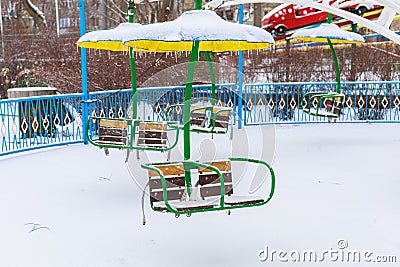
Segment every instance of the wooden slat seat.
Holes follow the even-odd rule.
[[[137,147],[141,147],[166,148],[168,146],[167,127],[167,122],[139,122],[139,133],[137,141]]]
[[[341,113],[344,97],[338,97],[334,98],[328,98],[326,99],[324,104],[326,108],[327,111],[335,115],[339,116]]]
[[[184,167],[182,163],[177,164],[154,165],[152,166],[156,168],[162,173],[166,181],[167,200],[170,206],[174,209],[180,211],[198,209],[205,209],[214,207],[214,204],[208,201],[190,200],[185,200],[186,198],[184,171]],[[164,199],[164,195],[162,183],[161,179],[158,173],[149,169],[148,174],[149,176],[150,200],[155,210],[166,211],[168,210],[165,204]]]
[[[217,134],[227,133],[229,125],[231,118],[232,108],[208,105],[209,106],[203,106],[192,105],[190,108],[190,113],[189,122],[191,131],[207,133],[219,133]],[[183,104],[177,104],[169,107],[165,114],[167,118],[176,120],[178,117],[181,124],[177,127],[183,128],[183,111],[182,113]]]
[[[264,202],[263,198],[256,196],[234,196],[234,189],[232,176],[231,169],[231,162],[228,160],[224,161],[220,161],[203,163],[209,165],[216,167],[221,173],[224,179],[225,193],[224,200],[224,204],[232,206],[237,205],[249,204],[258,203]],[[221,186],[220,177],[213,171],[209,169],[200,167],[198,168],[199,174],[199,178],[200,194],[203,199],[211,201],[212,199],[217,200],[221,195]]]
[[[342,112],[342,108],[344,99],[344,95],[333,92],[324,93],[315,92],[317,93],[309,93],[302,97],[307,103],[306,107],[303,104],[303,109],[307,114],[318,116],[332,118],[336,118],[340,116]]]
[[[128,140],[128,123],[127,121],[111,119],[109,118],[99,119],[99,139],[94,142],[98,144],[109,145],[113,145],[122,146],[127,144]]]
[[[135,129],[137,134],[135,138],[135,145],[134,149],[136,149],[137,157],[139,160],[141,151],[158,151],[163,153],[166,152],[167,161],[169,161],[171,150],[178,144],[179,138],[179,128],[177,122],[169,121],[139,121],[135,123]],[[170,142],[168,138],[168,133],[171,129],[175,130],[175,138]]]
[[[184,171],[183,164],[168,164],[164,165],[159,165],[153,166],[161,171],[166,180],[167,196],[167,200],[176,200],[182,198],[185,190]],[[161,178],[157,172],[150,170],[148,172],[149,177],[150,199],[151,203],[162,201],[164,200],[163,195],[163,190]]]
[[[261,164],[258,160],[239,158],[233,158],[228,160],[224,160],[202,163],[189,161],[170,163],[162,163],[143,165],[141,166],[148,170],[150,195],[150,202],[153,210],[164,212],[171,212],[178,216],[182,213],[186,213],[189,217],[191,213],[219,210],[228,210],[229,215],[231,209],[248,207],[253,206],[260,206],[266,204],[272,196],[274,189],[274,175],[272,170],[264,161],[262,164],[266,165],[270,171],[272,180],[269,198],[265,199],[261,197],[250,195],[246,196],[234,195],[234,185],[231,170],[231,161],[241,161]],[[190,171],[190,187],[188,188],[187,180],[189,177],[185,177],[185,171]],[[223,189],[221,178],[225,187],[223,193],[223,199],[221,194]],[[186,193],[190,189],[191,195]]]
[[[232,109],[225,107],[209,106],[201,107],[195,106],[191,106],[190,122],[191,126],[191,130],[203,132],[209,132],[211,131],[215,133],[223,133],[227,132],[229,125],[231,113]],[[212,125],[212,120],[214,120],[214,125]]]

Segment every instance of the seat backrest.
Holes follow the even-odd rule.
[[[324,103],[327,110],[328,111],[336,115],[340,115],[341,113],[342,105],[343,101],[343,97],[339,96],[334,98],[329,98],[325,99]]]
[[[146,147],[163,148],[167,147],[168,140],[167,133],[167,123],[163,122],[140,122],[139,125],[139,133],[137,141],[137,145],[141,147]]]
[[[221,192],[221,186],[220,179],[217,173],[209,169],[198,167],[199,177],[200,195],[202,198],[220,196]],[[203,163],[205,164],[213,166],[219,169],[224,179],[225,191],[225,195],[229,195],[233,194],[233,187],[231,169],[231,163],[229,160],[219,161]]]
[[[166,180],[167,200],[176,200],[181,199],[184,194],[185,190],[184,165],[180,163],[178,164],[152,165],[161,171]],[[150,200],[153,204],[153,202],[163,201],[163,189],[161,179],[158,173],[149,169],[148,173],[149,177]]]
[[[128,122],[126,121],[117,120],[105,119],[100,119],[99,126],[99,140],[105,142],[126,144],[128,128]]]
[[[192,125],[196,125],[204,127],[208,127],[208,125],[206,125],[207,115],[207,110],[206,108],[198,109],[198,107],[194,106],[191,107],[190,120],[190,124]],[[197,109],[195,110],[191,110],[195,108]]]
[[[225,128],[226,129],[228,128],[230,119],[231,111],[221,107],[213,107],[213,113],[216,114],[215,117],[215,127]]]

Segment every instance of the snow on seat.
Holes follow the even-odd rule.
[[[320,109],[312,108],[308,110],[308,113],[312,115],[320,116],[325,117],[336,117],[338,116],[334,114],[334,113]]]
[[[180,211],[190,210],[203,209],[209,209],[215,207],[215,203],[214,201],[196,200],[190,200],[186,201],[169,201],[168,204],[174,209]],[[158,202],[153,204],[153,208],[156,210],[161,210],[166,211],[168,210],[166,206],[165,202]]]
[[[225,204],[230,205],[240,205],[245,204],[260,203],[265,201],[262,197],[258,196],[225,196],[224,201]]]

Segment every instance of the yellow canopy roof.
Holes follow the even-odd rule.
[[[318,25],[309,27],[295,31],[288,39],[294,39],[306,41],[317,42],[327,42],[327,38],[333,43],[342,43],[351,44],[360,43],[364,42],[364,38],[360,35],[356,33],[343,30],[335,24],[322,23]]]
[[[213,11],[199,10],[191,10],[183,13],[180,17],[173,21],[143,26],[130,33],[123,38],[123,43],[128,46],[133,47],[135,51],[165,52],[172,51],[191,51],[194,40],[200,42],[199,51],[221,52],[226,51],[255,50],[259,50],[267,48],[274,43],[273,37],[266,31],[254,26],[233,23],[227,22],[221,18]]]

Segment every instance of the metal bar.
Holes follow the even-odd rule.
[[[88,98],[88,93],[87,72],[87,61],[86,48],[80,48],[81,50],[81,56],[82,88],[83,97],[82,112],[82,126],[84,130],[87,126],[86,123],[86,119],[88,116],[88,104],[86,101]],[[80,18],[80,36],[84,35],[86,32],[85,11],[85,5],[84,0],[80,0],[79,2]],[[84,144],[88,144],[87,136],[83,135]]]
[[[333,58],[335,67],[336,77],[336,81],[337,83],[336,88],[336,92],[339,93],[340,93],[340,70],[338,61],[336,53],[333,47],[333,45],[330,39],[329,38],[327,39]]]
[[[130,47],[129,50],[130,65],[131,71],[131,82],[132,94],[131,99],[132,99],[131,103],[132,109],[132,119],[136,119],[137,117],[137,89],[136,72],[136,68],[134,56],[132,47]],[[129,24],[134,22],[134,18],[136,14],[136,5],[135,5],[133,0],[129,0],[128,3],[128,8],[127,12],[128,16],[128,20]]]
[[[205,52],[205,53],[207,60],[209,68],[210,74],[210,78],[212,85],[211,105],[215,105],[216,94],[215,89],[216,91],[215,80],[214,72],[210,55],[210,52]]]
[[[238,93],[239,97],[238,102],[238,128],[240,129],[242,128],[243,114],[243,108],[242,104],[243,90],[243,52],[239,50],[238,57]],[[243,24],[243,19],[244,11],[243,4],[241,4],[238,9],[239,23],[239,24]]]
[[[198,59],[199,45],[199,41],[194,41],[192,49],[188,68],[188,72],[185,91],[184,114],[183,122],[184,124],[183,130],[184,132],[184,160],[190,160],[190,109],[192,94],[193,81],[196,62]],[[185,180],[187,184],[187,190],[189,197],[191,193],[191,179],[190,168],[189,170],[185,168]],[[198,1],[196,0],[196,6]]]

